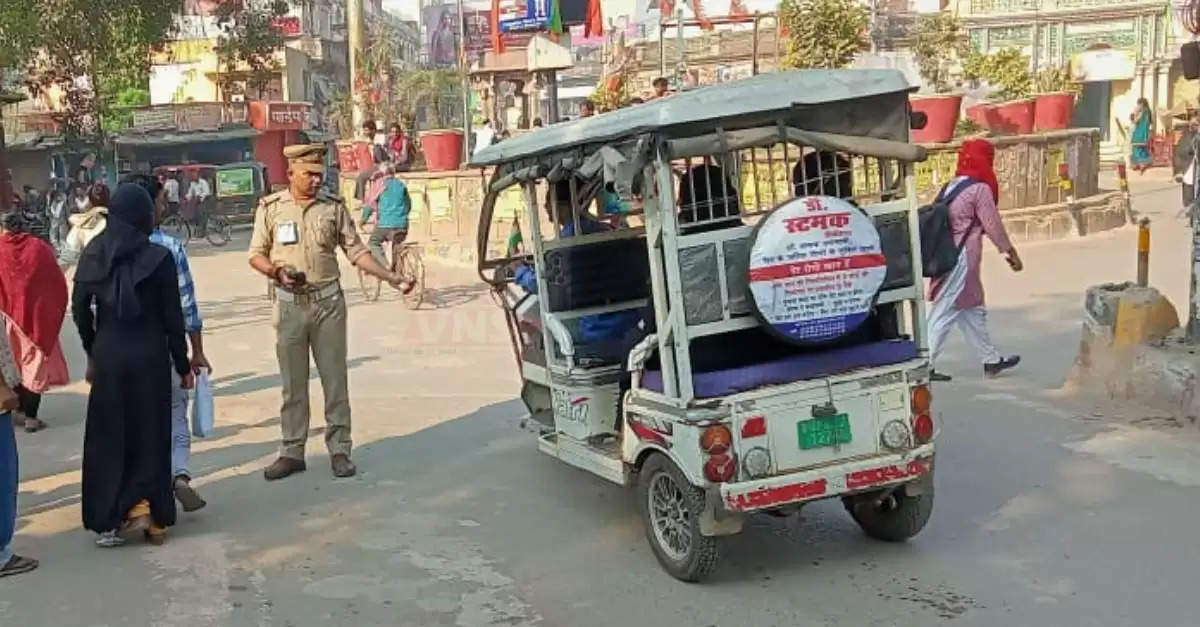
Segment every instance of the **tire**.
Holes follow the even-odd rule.
[[[165,218],[159,228],[165,233],[175,238],[185,247],[190,243],[191,235],[191,230],[189,225],[177,214]]]
[[[411,310],[417,310],[422,305],[425,288],[425,268],[419,252],[410,249],[401,253],[400,270],[404,277],[414,283],[410,292],[402,295],[406,306]]]
[[[700,518],[705,506],[704,491],[692,485],[670,459],[659,453],[652,453],[642,466],[638,480],[637,493],[646,534],[652,549],[661,566],[672,576],[682,581],[693,582],[700,581],[714,570],[718,562],[718,552],[715,538],[705,536],[700,533]],[[673,530],[659,526],[665,522],[669,528],[673,519],[677,522]],[[672,510],[677,514],[682,514],[682,520],[671,518]],[[657,497],[669,497],[666,502]]]
[[[881,493],[877,491],[845,498],[843,502],[848,512],[869,537],[888,542],[903,542],[915,536],[925,527],[931,516],[934,498],[931,485],[922,495],[908,496],[902,488],[895,490],[878,508],[874,503]]]
[[[377,278],[360,269],[358,271],[359,284],[365,301],[370,302],[374,302],[378,300],[381,292],[381,281]]]
[[[211,245],[218,247],[223,246],[231,240],[232,234],[232,227],[226,218],[219,216],[213,216],[208,219],[206,238]]]

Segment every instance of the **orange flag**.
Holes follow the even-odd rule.
[[[600,0],[588,0],[586,15],[586,20],[584,25],[585,31],[585,38],[604,34],[604,27],[603,18]]]

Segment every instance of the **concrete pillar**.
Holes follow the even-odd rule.
[[[1170,71],[1171,61],[1162,61],[1157,68],[1157,83],[1158,87],[1156,95],[1159,109],[1167,109],[1172,106],[1171,93]]]

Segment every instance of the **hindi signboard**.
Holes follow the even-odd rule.
[[[854,330],[866,320],[885,278],[887,261],[882,253],[880,236],[872,220],[865,212],[844,200],[825,196],[798,197],[778,207],[757,226],[752,238],[749,263],[749,286],[754,310],[769,331],[781,339],[800,344],[818,343],[834,340]]]

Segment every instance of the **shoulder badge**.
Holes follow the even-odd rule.
[[[270,194],[261,198],[260,202],[262,206],[269,206],[282,200],[288,191],[282,189],[281,191]]]

